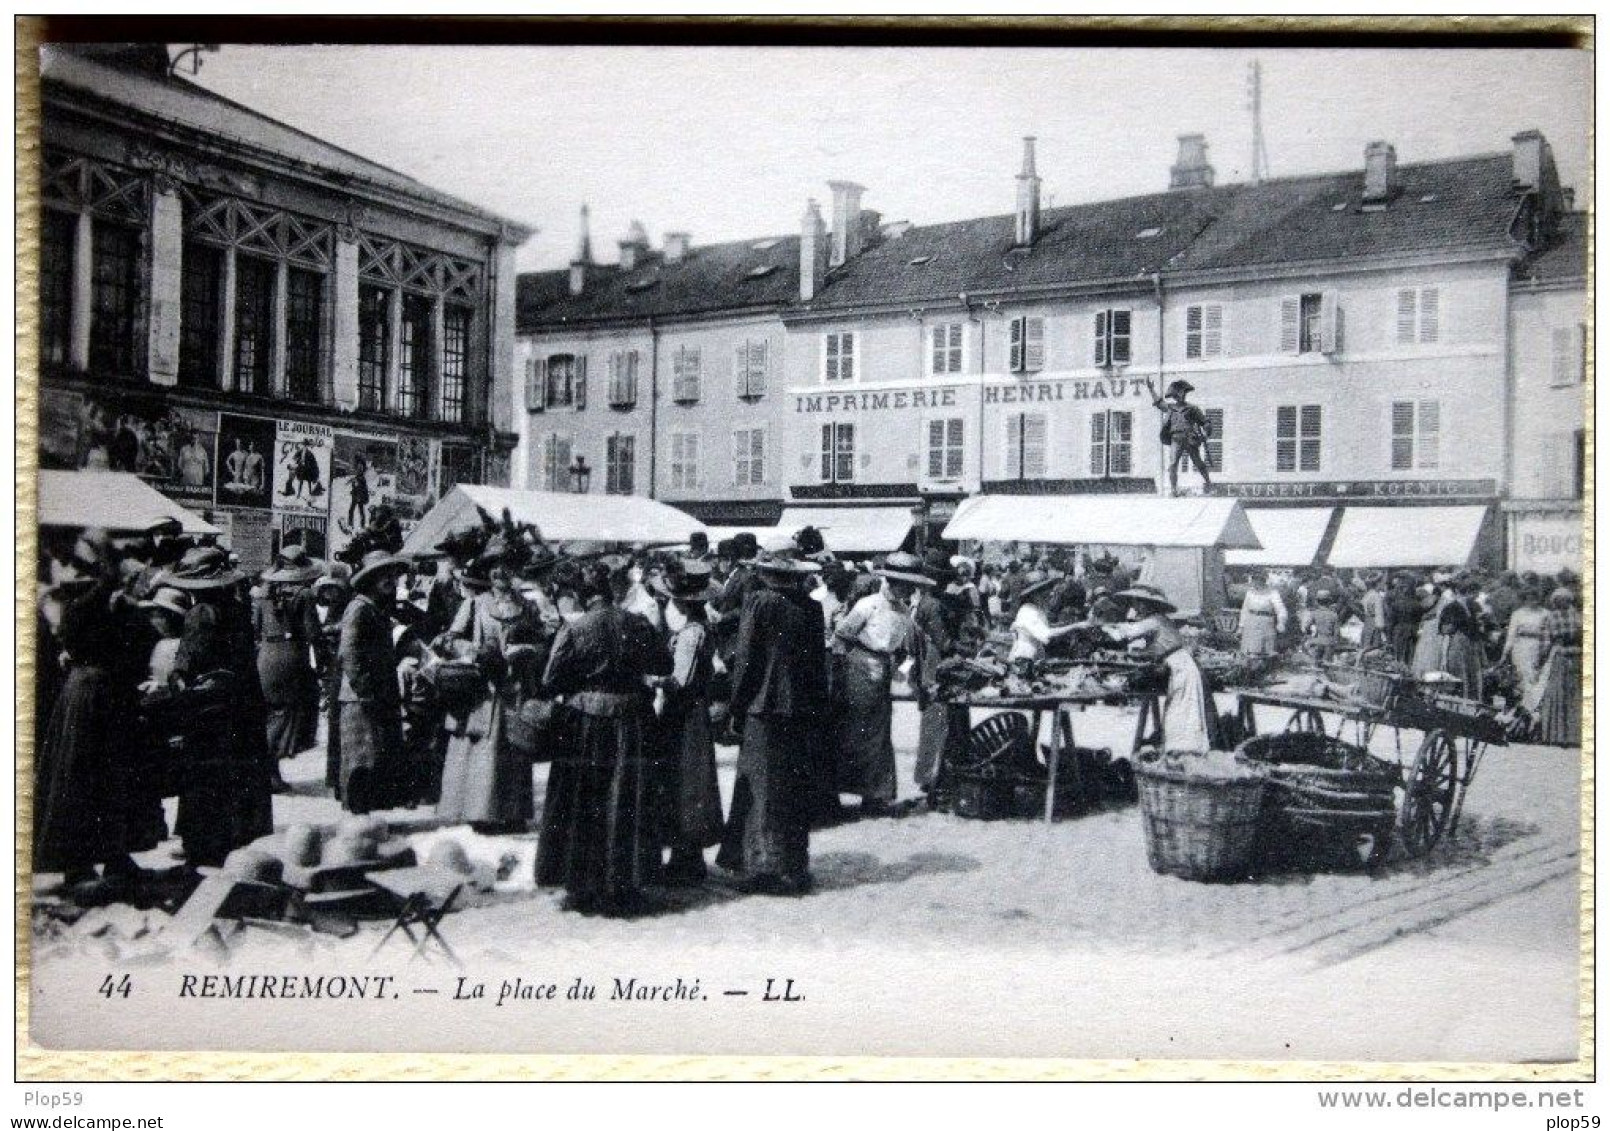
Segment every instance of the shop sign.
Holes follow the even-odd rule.
[[[1493,479],[1375,480],[1218,483],[1213,486],[1211,494],[1249,499],[1355,499],[1359,500],[1390,499],[1490,498],[1496,494],[1497,485]]]
[[[1138,377],[1130,378],[1112,377],[1092,380],[1067,380],[1051,382],[1032,382],[986,387],[984,391],[985,404],[1017,404],[1133,398],[1152,399],[1147,379]]]
[[[1561,514],[1532,515],[1518,514],[1514,516],[1514,558],[1510,567],[1519,571],[1529,570],[1552,574],[1563,568],[1581,571],[1584,529],[1581,515]]]
[[[954,386],[931,389],[908,389],[873,392],[866,391],[796,394],[796,413],[803,414],[946,408],[956,407],[960,390]]]

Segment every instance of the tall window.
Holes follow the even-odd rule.
[[[824,380],[830,382],[854,380],[856,369],[856,336],[853,332],[827,333],[824,338]]]
[[[140,235],[135,229],[96,220],[92,228],[92,295],[90,345],[90,363],[94,368],[120,374],[134,373],[138,368],[135,353],[139,274]]]
[[[1333,353],[1340,347],[1340,320],[1339,305],[1334,292],[1319,293],[1315,292],[1285,298],[1281,300],[1280,353]]]
[[[1224,311],[1222,303],[1189,305],[1186,310],[1185,355],[1187,359],[1198,359],[1223,355],[1224,349],[1223,321]]]
[[[570,436],[551,433],[544,436],[541,448],[543,489],[552,492],[570,492],[573,488],[570,474],[572,443]]]
[[[467,307],[449,304],[444,307],[443,328],[444,339],[443,346],[441,382],[441,414],[444,421],[463,424],[466,420],[466,390],[471,312]]]
[[[386,383],[390,346],[388,330],[391,293],[379,286],[359,284],[359,353],[358,376],[359,408],[369,411],[383,411],[387,404]]]
[[[964,324],[960,322],[938,324],[932,328],[930,338],[930,372],[935,375],[957,374],[964,371]]]
[[[223,252],[218,248],[187,240],[182,250],[180,362],[178,378],[181,385],[197,388],[217,387],[220,340]]]
[[[1551,333],[1552,362],[1551,371],[1551,386],[1556,387],[1567,387],[1581,384],[1584,378],[1586,345],[1585,324],[1579,323],[1572,326],[1554,328]]]
[[[319,402],[324,400],[322,384],[323,366],[321,349],[324,325],[324,278],[323,274],[289,266],[286,279],[285,364],[286,383],[291,399]]]
[[[1397,323],[1397,340],[1399,344],[1433,343],[1439,340],[1440,296],[1438,287],[1402,288],[1398,292]]]
[[[237,390],[263,395],[271,395],[271,346],[275,309],[276,269],[272,262],[252,256],[238,255],[236,261],[235,331],[233,368]]]
[[[754,339],[735,344],[734,363],[735,393],[740,399],[757,400],[766,393],[768,360],[768,342],[764,339]]]
[[[612,353],[608,361],[609,403],[611,408],[628,409],[636,405],[637,396],[639,351],[631,350]]]
[[[606,443],[606,492],[610,494],[629,495],[633,493],[635,466],[635,437],[627,434],[615,434],[608,437]]]
[[[738,429],[733,434],[734,468],[734,486],[756,486],[765,482],[765,462],[766,432],[764,428]]]
[[[1322,411],[1319,405],[1279,406],[1277,410],[1276,449],[1276,471],[1283,472],[1303,471],[1319,471],[1321,467],[1321,437]]]
[[[1047,473],[1047,417],[1038,413],[1013,414],[1007,418],[1004,474],[1007,479],[1043,479]]]
[[[1096,312],[1094,331],[1094,364],[1098,366],[1113,366],[1129,364],[1131,360],[1131,312],[1126,309],[1111,309]]]
[[[1400,401],[1392,403],[1391,412],[1392,439],[1391,444],[1391,466],[1393,470],[1436,469],[1439,464],[1440,403],[1435,401]]]
[[[1126,476],[1132,474],[1133,413],[1126,411],[1109,410],[1095,413],[1091,418],[1090,470],[1092,475],[1105,477],[1114,476]]]
[[[1012,319],[1009,325],[1009,371],[1014,372],[1038,372],[1044,367],[1044,319],[1026,316]]]
[[[927,422],[927,470],[929,479],[957,479],[963,474],[964,458],[964,420],[960,418],[932,419]]]
[[[823,424],[820,471],[823,482],[845,483],[853,482],[855,477],[855,425],[847,423]]]
[[[432,355],[430,300],[420,295],[404,294],[398,375],[398,410],[401,415],[412,418],[426,418],[429,414],[429,397]]]
[[[57,365],[66,364],[69,359],[74,253],[77,222],[71,214],[46,208],[42,215],[39,269],[40,311],[40,359],[44,364]]]
[[[689,490],[699,487],[699,456],[700,438],[698,433],[675,432],[671,436],[670,485],[673,490]]]
[[[1204,409],[1208,422],[1209,434],[1204,446],[1204,457],[1209,471],[1213,473],[1221,473],[1223,469],[1224,437],[1224,410],[1220,408]]]
[[[678,403],[691,404],[700,400],[702,381],[702,364],[701,349],[694,347],[682,346],[677,348],[673,356],[672,399]]]

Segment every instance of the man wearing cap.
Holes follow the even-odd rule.
[[[376,549],[367,553],[352,579],[353,596],[344,613],[338,648],[340,670],[341,792],[343,807],[356,814],[387,808],[412,795],[411,783],[403,782],[402,761],[401,705],[391,630],[397,578],[409,568],[407,560]]]
[[[917,587],[933,588],[934,580],[923,572],[922,561],[910,553],[895,552],[874,573],[883,579],[881,590],[859,600],[839,624],[835,633],[848,646],[844,662],[843,712],[840,719],[841,755],[850,780],[844,783],[847,791],[861,795],[863,815],[883,815],[895,799],[897,790],[894,749],[892,743],[892,678],[896,667],[912,650],[911,600]]]
[[[1181,462],[1188,458],[1201,477],[1205,489],[1211,488],[1211,480],[1201,449],[1211,435],[1211,425],[1204,411],[1198,406],[1187,403],[1187,396],[1195,387],[1181,378],[1170,383],[1166,393],[1159,397],[1149,379],[1146,386],[1152,392],[1154,405],[1165,416],[1159,438],[1172,447],[1168,469],[1171,495],[1178,495],[1178,474]]]
[[[758,552],[758,541],[753,533],[742,531],[729,540],[733,565],[720,594],[710,605],[711,627],[715,634],[718,653],[727,667],[731,667],[742,611],[748,596],[762,587],[761,579],[756,575],[754,562]]]
[[[825,631],[821,607],[803,590],[802,579],[820,568],[814,563],[799,560],[791,549],[778,548],[757,556],[756,567],[762,585],[743,606],[732,667],[731,714],[742,730],[733,800],[716,863],[743,876],[743,887],[760,894],[797,895],[810,890],[809,837],[819,760],[813,752],[830,747],[823,739],[828,726]]]

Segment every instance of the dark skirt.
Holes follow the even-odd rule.
[[[1446,649],[1444,657],[1444,669],[1461,680],[1463,697],[1478,701],[1483,701],[1483,673],[1485,664],[1484,647],[1481,641],[1462,633],[1446,637]]]
[[[915,778],[917,786],[928,792],[944,792],[948,787],[948,778],[953,768],[965,753],[971,726],[970,713],[966,706],[934,701],[921,712]]]
[[[1557,646],[1550,652],[1539,678],[1543,688],[1535,715],[1536,741],[1546,744],[1573,747],[1581,745],[1582,682],[1582,653],[1580,648]]]
[[[723,827],[723,816],[709,716],[709,702],[702,697],[683,701],[665,715],[660,724],[661,740],[664,745],[666,836],[667,842],[686,847],[707,847],[720,843]]]
[[[842,791],[857,794],[867,801],[893,802],[897,793],[895,755],[892,742],[891,662],[889,658],[856,647],[845,658],[841,668],[842,684],[839,699],[841,706],[838,725],[842,778],[839,784]]]
[[[752,877],[772,877],[795,881],[808,878],[812,750],[821,743],[822,725],[817,719],[751,715],[745,720],[732,806],[717,861],[722,868]]]
[[[268,707],[266,736],[270,757],[283,760],[311,748],[316,720],[309,717],[310,708],[316,710],[316,686],[315,675],[308,661],[306,645],[291,641],[268,641],[257,645],[257,668],[264,699]]]
[[[192,692],[184,724],[184,765],[178,795],[178,813],[174,832],[182,839],[186,861],[193,865],[220,865],[231,850],[273,831],[271,765],[265,740],[266,710],[256,694],[236,695],[240,681],[216,676]]]
[[[41,738],[36,770],[34,871],[67,871],[157,847],[167,834],[159,784],[141,773],[146,751],[138,731],[137,699],[114,687],[104,668],[78,664],[66,674]]]
[[[360,702],[341,702],[339,721],[341,756],[340,788],[343,807],[351,813],[364,813],[411,802],[417,795],[414,784],[408,780],[403,749],[400,709],[397,705]]]
[[[536,864],[536,882],[541,886],[562,886],[570,897],[602,910],[625,905],[658,878],[661,844],[656,832],[655,768],[641,713],[599,717],[564,708],[556,717],[556,756],[550,768]]]

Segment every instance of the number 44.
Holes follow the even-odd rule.
[[[114,979],[113,975],[108,974],[103,980],[97,992],[108,999],[117,996],[127,999],[130,995],[132,988],[132,983],[129,975],[124,974]]]

